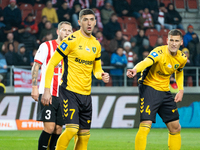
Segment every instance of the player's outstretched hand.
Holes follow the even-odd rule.
[[[32,97],[35,101],[39,101],[38,100],[39,95],[38,88],[37,86],[32,86],[32,90],[31,95]]]
[[[132,78],[137,74],[137,70],[135,69],[128,69],[127,72],[127,76],[130,78]]]
[[[181,102],[183,97],[183,92],[184,94],[183,90],[180,90],[176,95],[174,101],[174,102],[178,103],[176,102]]]
[[[44,90],[44,94],[42,95],[41,102],[44,106],[49,106],[49,104],[52,104],[52,97],[50,93],[50,89],[49,88],[45,88]]]
[[[109,81],[109,77],[110,79],[109,75],[110,74],[105,72],[103,73],[102,74],[102,80],[104,83],[108,83]]]

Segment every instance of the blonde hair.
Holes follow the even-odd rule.
[[[71,23],[67,21],[61,21],[58,25],[58,29],[59,31],[62,24],[67,24],[71,26],[72,27]]]

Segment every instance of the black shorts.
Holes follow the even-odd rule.
[[[179,118],[179,114],[177,108],[176,102],[174,102],[174,99],[170,91],[158,91],[149,86],[141,84],[139,84],[140,102],[140,121],[150,120],[154,123],[155,123],[156,113],[158,113],[162,119],[164,123],[166,123],[180,119]]]
[[[37,121],[50,122],[55,122],[57,126],[58,125],[64,125],[64,122],[62,116],[61,109],[59,101],[59,98],[54,96],[52,96],[52,105],[50,104],[49,106],[45,106],[41,103],[41,99],[42,95],[40,94],[39,96],[37,112]]]
[[[78,124],[80,129],[90,129],[91,125],[92,113],[92,106],[91,95],[84,95],[78,94],[68,90],[61,86],[59,88],[59,93],[61,102],[61,106],[62,114],[64,119],[64,123],[67,124]]]

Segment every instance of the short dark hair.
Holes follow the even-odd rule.
[[[87,15],[91,14],[95,16],[95,14],[93,10],[91,9],[82,9],[79,14],[79,21],[83,15]]]
[[[178,29],[171,29],[173,30],[169,31],[168,36],[170,35],[175,36],[180,35],[181,38],[183,38],[182,32]]]

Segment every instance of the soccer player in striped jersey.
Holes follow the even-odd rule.
[[[157,47],[151,51],[149,55],[144,60],[139,63],[132,69],[127,69],[127,76],[132,79],[138,72],[142,72],[142,76],[139,80],[140,107],[140,125],[135,140],[135,150],[145,150],[146,144],[147,136],[150,130],[153,121],[155,123],[156,112],[158,113],[163,120],[169,130],[168,145],[169,150],[180,150],[181,146],[181,137],[180,133],[181,127],[179,121],[179,115],[176,103],[182,101],[183,93],[184,93],[183,86],[183,68],[187,61],[186,55],[179,50],[180,47],[183,43],[183,37],[181,31],[177,29],[173,29],[168,34],[167,45]],[[179,91],[173,99],[173,97],[169,90],[170,77],[174,72]]]
[[[64,62],[63,73],[61,84],[59,90],[59,96],[61,101],[62,113],[66,127],[64,131],[59,138],[56,146],[56,150],[66,150],[71,139],[78,133],[78,137],[75,145],[74,150],[87,150],[87,145],[89,140],[90,134],[90,130],[92,115],[91,88],[91,82],[92,78],[91,73],[93,72],[94,76],[98,79],[102,80],[107,84],[109,80],[109,74],[104,72],[102,69],[100,55],[101,57],[101,46],[97,39],[91,35],[95,25],[96,25],[95,14],[91,9],[82,9],[79,14],[79,21],[80,29],[72,34],[61,42],[56,51],[52,57],[49,62],[46,70],[45,83],[45,88],[44,93],[42,97],[42,102],[44,105],[48,105],[52,103],[52,100],[50,92],[50,88],[51,82],[53,75],[53,70],[56,65],[64,58]]]
[[[32,69],[32,91],[31,95],[34,100],[38,101],[37,120],[39,121],[43,121],[44,127],[44,129],[41,134],[38,143],[38,150],[46,150],[48,146],[49,139],[50,139],[49,148],[50,150],[54,150],[56,145],[57,140],[60,135],[62,131],[62,125],[64,125],[64,122],[62,116],[60,104],[58,99],[59,93],[58,95],[60,80],[61,82],[62,70],[62,61],[58,63],[54,70],[54,73],[50,89],[52,97],[52,104],[48,106],[43,106],[41,102],[41,95],[44,93],[45,75],[47,65],[50,59],[53,55],[58,46],[62,40],[68,36],[73,32],[72,29],[71,23],[67,22],[68,21],[63,21],[58,24],[58,28],[57,32],[58,36],[56,40],[47,41],[41,44],[36,54],[34,59],[34,63]],[[39,92],[38,90],[37,83],[38,73],[40,66],[41,68],[41,75],[40,73],[41,79],[39,88]]]

